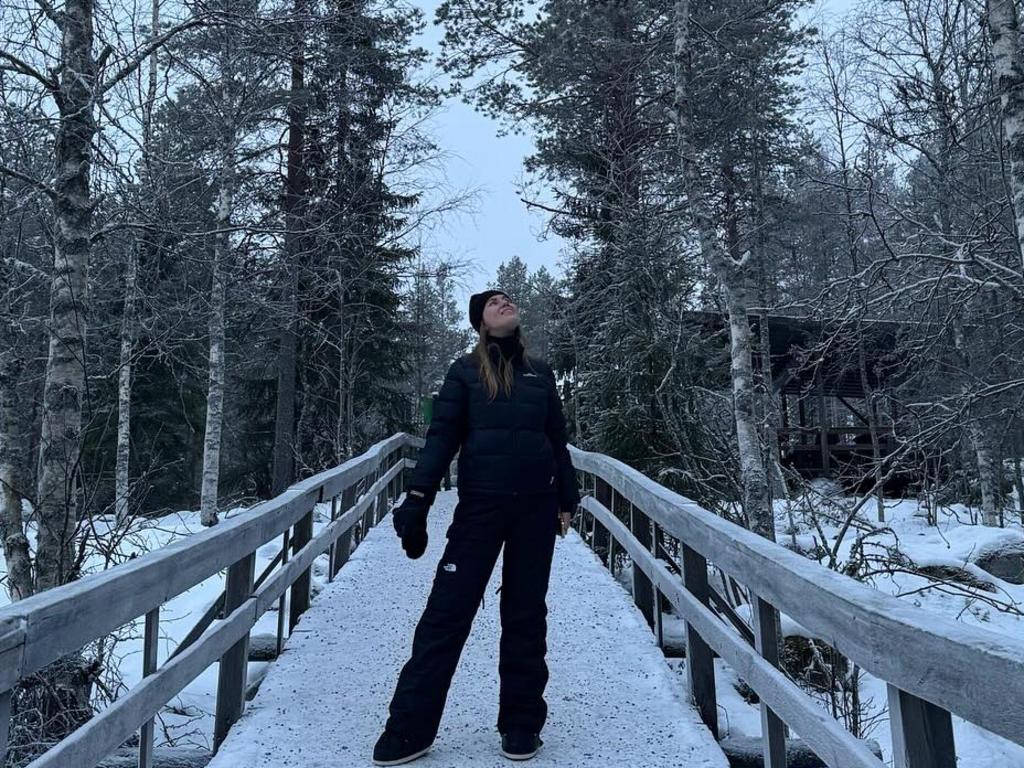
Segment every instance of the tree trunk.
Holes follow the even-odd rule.
[[[283,307],[285,314],[285,324],[280,333],[279,344],[272,487],[273,494],[277,495],[286,489],[293,481],[294,473],[297,343],[297,276],[294,262],[288,257],[286,265],[287,272],[284,281]]]
[[[216,231],[214,245],[209,326],[209,378],[205,429],[201,501],[201,523],[207,527],[218,523],[218,492],[225,372],[225,316],[226,290],[224,274],[230,246],[230,236],[227,230],[232,219],[234,180],[234,163],[233,148],[227,139],[222,151],[222,168],[215,223]]]
[[[1013,0],[987,0],[987,15],[992,43],[993,66],[1001,101],[1001,117],[1005,143],[1010,164],[1009,182],[1015,221],[1019,257],[1024,268],[1024,94],[1021,89],[1024,79],[1024,67],[1021,56],[1021,44],[1016,7]]]
[[[303,208],[306,190],[303,148],[307,107],[304,89],[304,47],[306,0],[295,0],[294,5],[296,29],[291,58],[291,89],[288,107],[289,132],[284,207],[286,227],[285,240],[283,307],[285,315],[279,343],[278,370],[272,488],[275,495],[286,489],[294,479],[294,447],[296,392],[296,358],[298,309],[297,304],[298,276],[304,224]]]
[[[746,274],[750,258],[749,251],[737,259],[726,252],[717,235],[717,228],[704,198],[691,142],[688,97],[689,0],[677,0],[675,4],[675,31],[674,50],[675,82],[673,108],[679,156],[687,202],[698,237],[702,254],[721,284],[726,302],[729,319],[731,354],[731,373],[744,511],[750,528],[767,539],[775,540],[774,519],[769,500],[768,484],[757,431],[751,358],[752,343],[747,311],[748,304]]]
[[[14,324],[11,305],[12,297],[11,268],[6,259],[0,258],[0,539],[8,572],[7,591],[12,602],[30,596],[34,591],[31,557],[22,516],[22,499],[19,468],[22,463],[25,434],[23,427],[24,409],[17,407],[19,401],[16,395],[25,363],[15,341],[18,332]],[[0,174],[0,221],[7,215],[6,204],[9,192],[6,186],[7,177]]]
[[[978,468],[979,484],[982,497],[982,523],[987,526],[1000,526],[998,477],[996,463],[993,457],[984,428],[977,418],[971,418],[969,424],[969,432]]]
[[[74,543],[78,525],[78,486],[83,404],[85,393],[85,354],[87,286],[93,207],[90,190],[92,140],[96,131],[94,116],[95,65],[93,58],[93,5],[91,0],[67,0],[63,10],[62,63],[60,78],[59,122],[56,143],[55,253],[50,292],[49,341],[44,383],[36,513],[38,528],[36,564],[36,585],[40,591],[72,581],[77,574]]]
[[[22,516],[22,498],[18,490],[19,447],[24,439],[16,392],[23,366],[21,361],[15,358],[16,352],[7,331],[8,318],[4,315],[0,320],[0,342],[3,346],[0,350],[0,533],[8,573],[7,590],[12,602],[32,595],[34,591],[31,556]]]
[[[768,483],[758,434],[751,357],[753,344],[747,314],[747,296],[742,274],[729,274],[730,270],[720,269],[719,279],[723,284],[728,310],[730,330],[733,401],[743,494],[743,507],[750,529],[770,540],[775,540],[774,521],[769,499]]]
[[[1021,457],[1017,454],[1013,460],[1013,478],[1017,499],[1017,511],[1021,519],[1021,523],[1024,524],[1024,475],[1022,475],[1021,462]]]
[[[118,416],[115,473],[115,510],[117,521],[122,522],[128,519],[129,513],[130,490],[129,484],[130,444],[130,419],[132,380],[132,359],[135,336],[135,313],[138,266],[138,256],[137,245],[129,249],[128,263],[126,270],[120,344],[120,364],[118,388]]]
[[[967,428],[971,446],[978,469],[978,478],[982,499],[982,523],[989,526],[998,526],[1000,521],[999,506],[999,477],[981,416],[976,411],[978,406],[972,405],[967,416],[968,422]],[[953,336],[955,349],[964,370],[971,370],[971,360],[963,327],[959,319],[954,318]],[[965,387],[964,396],[970,396]]]
[[[761,401],[763,405],[764,442],[767,449],[766,455],[770,486],[773,498],[788,500],[789,496],[781,459],[779,432],[779,410],[773,385],[771,363],[771,343],[767,311],[761,311],[759,321],[759,350],[762,361]]]
[[[229,226],[233,199],[231,173],[232,160],[229,151],[223,157],[222,177],[218,200],[218,209],[212,271],[211,302],[209,324],[209,377],[205,431],[201,499],[201,523],[207,527],[218,523],[218,491],[225,371],[224,345],[225,341],[225,311],[226,295],[224,273],[225,263],[229,246],[229,235],[225,230]]]
[[[752,145],[754,155],[752,169],[754,174],[755,222],[756,234],[754,240],[757,270],[758,302],[760,306],[758,348],[762,363],[758,385],[762,416],[765,453],[771,498],[788,500],[789,496],[781,461],[779,437],[779,411],[772,379],[771,344],[768,310],[771,299],[768,288],[766,232],[768,228],[765,218],[765,204],[763,186],[763,163],[760,137],[755,133]]]
[[[347,356],[346,309],[345,286],[341,271],[337,271],[338,308],[338,389],[337,416],[335,438],[335,461],[340,464],[349,458],[348,452],[349,440],[348,430],[349,424],[349,377],[348,373],[349,361]]]
[[[134,345],[136,334],[136,312],[139,257],[139,251],[145,239],[141,238],[130,248],[126,270],[120,344],[120,361],[118,391],[118,417],[115,459],[115,512],[118,522],[128,519],[130,508],[129,470],[130,466],[131,402]],[[155,48],[149,58],[147,97],[143,107],[143,171],[145,175],[143,186],[143,195],[148,196],[150,205],[143,204],[144,208],[152,208],[152,188],[154,176],[151,169],[151,156],[152,118],[157,88],[157,54]],[[150,40],[154,40],[160,33],[160,0],[153,0],[151,7],[151,21]]]
[[[872,450],[872,473],[874,480],[876,503],[876,514],[878,523],[885,522],[885,510],[882,484],[883,474],[878,425],[877,410],[875,404],[875,391],[871,388],[868,374],[862,329],[858,328],[858,354],[859,372],[862,389],[865,395],[866,414]]]
[[[311,365],[307,363],[298,367],[297,372],[298,402],[298,415],[295,427],[295,458],[297,463],[296,476],[304,476],[313,464],[313,456],[312,447],[313,441],[311,420],[314,398],[312,392],[313,385],[310,378]],[[298,358],[304,361],[310,361],[308,352],[310,345],[303,343],[300,339]]]
[[[218,497],[225,375],[225,349],[226,276],[231,252],[230,227],[233,219],[236,178],[237,104],[233,30],[226,28],[221,31],[218,79],[219,87],[220,171],[216,208],[209,319],[209,377],[204,442],[203,469],[200,505],[202,525],[211,526],[218,522]]]
[[[352,377],[354,350],[348,348],[349,326],[352,322],[349,316],[346,293],[348,282],[345,276],[353,273],[345,262],[352,259],[347,243],[349,234],[341,223],[342,230],[335,236],[339,245],[338,263],[336,269],[338,313],[338,368],[337,419],[335,427],[334,461],[340,463],[350,457],[349,451],[351,444],[351,391],[349,387]],[[339,106],[335,129],[335,138],[337,149],[335,172],[337,180],[336,206],[339,213],[339,222],[345,221],[340,214],[351,205],[347,197],[353,174],[350,151],[351,116],[349,110],[350,93],[348,86],[348,69],[345,57],[339,57],[339,69],[337,74],[338,102]]]

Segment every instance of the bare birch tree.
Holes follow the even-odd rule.
[[[986,5],[988,27],[991,37],[993,72],[1001,106],[1001,120],[1006,151],[1009,161],[1009,183],[1021,268],[1024,272],[1024,89],[1024,62],[1021,50],[1021,39],[1017,7],[1013,0],[987,0]]]
[[[115,464],[115,513],[119,521],[127,520],[130,510],[130,483],[132,374],[134,363],[134,348],[137,330],[137,299],[139,276],[140,250],[146,241],[140,237],[128,251],[124,285],[124,300],[120,336],[120,362],[118,376],[118,416]],[[147,215],[152,216],[154,211],[145,209],[152,206],[155,175],[152,171],[152,153],[153,113],[156,104],[158,76],[158,53],[155,47],[149,55],[146,95],[142,110],[142,166],[144,175],[141,187],[145,201],[142,207]],[[150,20],[150,40],[156,39],[160,33],[160,0],[152,0]]]
[[[718,280],[723,293],[728,314],[731,352],[730,358],[733,402],[743,495],[743,508],[750,528],[764,537],[775,540],[774,516],[769,503],[768,480],[757,427],[752,362],[753,343],[748,317],[752,259],[749,251],[737,252],[728,250],[717,234],[717,227],[707,201],[698,164],[699,160],[691,136],[693,130],[690,120],[690,0],[676,0],[674,8],[674,49],[675,81],[672,107],[686,199],[699,243],[701,253]]]

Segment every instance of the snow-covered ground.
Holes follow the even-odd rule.
[[[337,768],[366,765],[387,716],[387,707],[400,669],[410,653],[413,632],[431,586],[456,499],[456,492],[441,492],[429,516],[429,549],[421,559],[409,561],[387,523],[371,532],[332,585],[327,586],[300,623],[283,656],[275,663],[243,719],[234,727],[209,768]],[[726,768],[725,758],[684,697],[640,613],[574,531],[557,541],[548,600],[549,719],[542,735],[544,747],[531,764],[565,767],[611,766]],[[506,766],[509,762],[499,754],[497,731],[498,664],[500,557],[452,684],[440,732],[431,752],[416,764],[426,766]]]

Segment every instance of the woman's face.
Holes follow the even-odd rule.
[[[501,293],[490,297],[485,305],[482,318],[484,326],[491,335],[500,336],[510,335],[519,324],[519,311],[515,304],[506,296]]]

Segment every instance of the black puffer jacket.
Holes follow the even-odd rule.
[[[458,463],[458,487],[460,493],[505,494],[514,495],[551,492],[558,494],[560,510],[574,511],[580,499],[575,473],[567,448],[566,424],[552,369],[546,362],[534,357],[523,358],[523,351],[516,335],[489,344],[489,352],[496,364],[500,353],[513,361],[514,381],[510,398],[500,388],[493,401],[488,402],[487,390],[480,378],[477,360],[474,354],[463,355],[451,364],[435,402],[431,422],[407,487],[422,490],[431,500],[455,452],[461,448]]]

